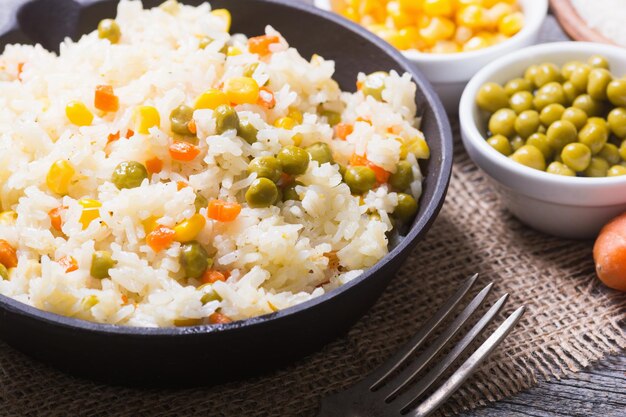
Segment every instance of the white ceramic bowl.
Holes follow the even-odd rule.
[[[457,112],[459,99],[466,84],[475,73],[494,60],[511,52],[536,43],[540,29],[548,11],[548,0],[518,0],[525,17],[525,24],[521,31],[509,39],[490,47],[475,51],[449,54],[434,54],[415,51],[402,51],[406,58],[414,62],[430,81],[445,107],[450,112]],[[331,6],[343,0],[315,0],[315,6],[327,10],[333,10]]]
[[[626,177],[595,178],[566,177],[535,170],[514,162],[491,148],[486,141],[486,117],[474,101],[481,84],[491,81],[503,84],[510,79],[521,76],[527,66],[544,62],[552,62],[559,65],[572,60],[584,61],[593,54],[600,54],[606,57],[610,63],[613,74],[620,77],[626,74],[626,51],[619,47],[593,43],[571,42],[560,42],[539,45],[523,49],[494,61],[476,74],[464,89],[459,108],[462,138],[466,149],[471,158],[490,178],[499,190],[508,209],[523,222],[536,229],[555,235],[570,238],[593,238],[603,225],[613,217],[626,211]]]

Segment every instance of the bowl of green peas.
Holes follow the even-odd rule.
[[[533,46],[499,58],[479,71],[469,82],[461,98],[459,112],[463,143],[470,157],[488,176],[499,190],[505,205],[521,221],[538,230],[557,236],[580,239],[593,238],[607,221],[626,210],[626,51],[620,47],[581,42],[560,42]]]

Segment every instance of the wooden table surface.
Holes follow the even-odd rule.
[[[536,387],[522,392],[514,396],[461,415],[464,417],[491,417],[495,416],[524,417],[596,416],[609,417],[626,417],[626,353],[621,355],[609,357],[587,369],[560,380],[542,381]],[[541,41],[546,42],[568,39],[554,19],[550,15],[542,30]],[[8,17],[6,4],[22,3],[26,0],[0,0],[0,29]],[[311,4],[313,0],[293,0]]]

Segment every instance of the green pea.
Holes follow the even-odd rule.
[[[112,174],[112,183],[119,189],[127,189],[139,187],[144,180],[148,178],[148,173],[146,167],[142,164],[136,161],[125,161],[117,165]]]
[[[626,140],[622,141],[620,146],[618,150],[619,154],[622,159],[626,161]]]
[[[224,104],[217,107],[214,111],[214,115],[216,122],[216,130],[217,134],[222,134],[230,130],[234,130],[238,128],[240,124],[239,117],[235,109],[228,105]]]
[[[565,109],[561,117],[562,120],[568,121],[573,124],[576,128],[578,130],[582,129],[585,124],[586,124],[587,120],[587,114],[582,110],[578,108],[574,107],[569,107]]]
[[[564,164],[562,162],[554,161],[547,166],[546,172],[558,175],[575,177],[576,173]]]
[[[561,157],[564,163],[571,169],[577,172],[582,172],[589,166],[592,155],[591,150],[585,145],[581,143],[570,143],[564,147],[561,153]]]
[[[540,124],[540,117],[538,113],[534,110],[526,110],[518,115],[515,121],[514,127],[516,132],[524,139],[536,132]]]
[[[600,55],[592,55],[588,60],[588,64],[593,68],[601,68],[609,70],[610,68],[609,62],[608,62],[606,58]]]
[[[362,87],[362,91],[365,96],[370,96],[379,101],[382,101],[382,94],[385,88],[385,79],[389,74],[385,72],[376,72],[367,76],[364,82]]]
[[[588,82],[588,77],[591,69],[587,64],[583,64],[575,68],[570,77],[569,80],[579,91],[586,91],[587,86]]]
[[[549,63],[546,63],[538,65],[537,72],[534,77],[534,81],[536,86],[540,88],[545,85],[552,82],[557,82],[561,81],[561,76],[559,68],[555,64]]]
[[[209,266],[209,256],[205,248],[201,244],[196,241],[192,241],[184,244],[181,246],[180,255],[180,262],[186,277],[189,278],[197,278],[201,277]]]
[[[608,99],[613,105],[621,107],[626,107],[626,79],[617,79],[610,82],[607,87],[607,95]]]
[[[9,280],[9,274],[8,270],[4,265],[0,263],[0,278],[3,280]]]
[[[542,86],[538,91],[535,96],[533,100],[533,104],[538,111],[540,111],[545,107],[551,104],[556,103],[563,105],[568,104],[561,84],[555,82],[551,82]]]
[[[374,172],[371,168],[364,166],[351,166],[346,169],[344,176],[344,181],[349,187],[353,194],[362,194],[372,189],[376,183],[376,176]]]
[[[516,162],[531,168],[543,171],[546,169],[545,159],[541,151],[535,147],[530,145],[524,145],[516,151],[509,157]]]
[[[510,140],[510,144],[513,151],[513,152],[516,151],[525,145],[525,140],[519,136],[516,136]]]
[[[617,146],[611,143],[606,143],[597,155],[599,157],[607,161],[611,165],[616,165],[620,163],[621,159],[619,152],[619,150]]]
[[[296,187],[298,186],[302,186],[304,185],[300,182],[297,181],[293,183],[284,188],[282,196],[282,200],[286,202],[287,201],[292,200],[296,201],[300,201],[300,197],[296,191]]]
[[[121,37],[121,31],[120,27],[116,21],[112,19],[103,19],[98,25],[98,34],[99,38],[104,39],[108,39],[112,45],[118,43]]]
[[[538,72],[538,66],[536,65],[531,65],[525,70],[523,78],[530,83],[531,83],[531,85],[535,87],[537,86],[535,83],[535,78]]]
[[[526,140],[526,144],[533,146],[540,150],[546,159],[550,158],[554,152],[551,147],[545,134],[539,133],[534,133]]]
[[[334,163],[331,147],[327,143],[321,142],[316,142],[305,149],[309,153],[311,160],[317,161],[320,165],[326,163]]]
[[[522,113],[524,111],[533,109],[533,96],[531,92],[525,91],[521,91],[513,94],[509,101],[509,107],[513,110],[518,114]]]
[[[341,122],[341,113],[329,110],[321,110],[320,115],[326,118],[328,123],[331,127],[333,127]]]
[[[277,158],[270,156],[262,156],[253,159],[248,166],[248,173],[256,173],[258,178],[266,178],[274,182],[276,182],[281,178],[282,169],[281,162]]]
[[[589,165],[584,172],[585,177],[606,177],[608,172],[609,167],[609,163],[605,160],[599,157],[592,157]]]
[[[612,110],[608,115],[608,122],[611,132],[616,136],[621,139],[626,138],[626,108],[621,107],[617,107]]]
[[[607,100],[607,88],[612,79],[611,73],[607,70],[602,68],[595,68],[590,71],[588,78],[587,92],[590,96],[596,100]]]
[[[92,256],[92,263],[90,268],[90,272],[91,276],[98,279],[102,279],[110,277],[109,270],[115,266],[117,262],[112,259],[112,254],[107,251],[96,251]]]
[[[561,119],[565,109],[562,105],[557,103],[553,103],[543,108],[541,112],[539,117],[540,121],[544,126],[548,127],[556,121]]]
[[[608,141],[608,129],[605,122],[601,119],[590,118],[584,127],[580,131],[578,135],[578,141],[588,147],[594,155],[600,151]]]
[[[194,201],[194,205],[196,209],[196,212],[198,212],[203,208],[207,208],[208,206],[208,201],[205,197],[200,194],[196,194],[196,197]]]
[[[508,97],[503,86],[493,82],[489,82],[482,85],[479,90],[476,97],[476,102],[480,108],[489,112],[493,113],[502,108],[506,107],[508,104]]]
[[[562,84],[563,91],[567,104],[570,104],[574,102],[574,100],[582,93],[569,81],[568,81]]]
[[[601,116],[604,110],[604,106],[601,102],[594,99],[587,94],[582,94],[575,99],[572,106],[578,108],[582,110],[586,113],[588,117],[596,117]]]
[[[576,68],[581,65],[585,65],[582,62],[578,61],[570,61],[563,65],[561,69],[561,74],[564,79],[568,81]]]
[[[244,67],[243,76],[251,78],[254,74],[258,68],[259,64],[258,62],[254,62],[254,63],[249,64]]]
[[[407,161],[400,161],[396,167],[396,172],[390,175],[388,183],[394,188],[398,190],[405,190],[409,188],[414,179],[414,177],[411,163]]]
[[[240,120],[240,121],[237,127],[237,135],[243,139],[250,144],[257,142],[257,138],[258,130],[247,120]]]
[[[608,170],[607,175],[609,177],[623,176],[626,175],[626,167],[621,165],[614,165]]]
[[[245,198],[249,206],[253,208],[264,208],[272,205],[278,200],[278,189],[275,183],[266,178],[257,178],[249,187],[245,194]]]
[[[206,293],[201,297],[201,301],[203,305],[204,305],[212,301],[222,301],[222,297],[214,290],[210,290],[210,291]],[[206,285],[212,285],[210,284],[203,284]],[[197,288],[200,289],[200,287]]]
[[[495,135],[487,140],[488,144],[492,147],[497,151],[505,156],[509,156],[513,151],[513,150],[509,141],[505,136],[501,135]]]
[[[279,151],[277,158],[281,164],[284,172],[291,175],[300,175],[306,172],[309,164],[310,157],[307,151],[299,147],[291,145],[288,145]]]
[[[515,126],[516,114],[513,110],[509,109],[500,109],[493,114],[490,118],[488,127],[492,134],[495,135],[500,134],[508,137],[512,136],[515,132]]]
[[[507,82],[504,87],[505,92],[509,97],[516,93],[521,91],[525,91],[532,92],[533,86],[529,81],[523,78],[516,78]]]
[[[196,135],[189,130],[189,124],[193,117],[194,110],[190,107],[182,104],[170,112],[171,130],[175,133],[182,135]]]
[[[553,123],[548,129],[546,135],[548,142],[553,150],[559,152],[568,144],[577,141],[577,131],[574,125],[567,121],[560,120]]]
[[[418,203],[412,195],[404,193],[398,193],[398,203],[393,213],[396,218],[403,222],[409,222],[414,217],[418,210]]]

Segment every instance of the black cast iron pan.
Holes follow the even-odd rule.
[[[336,79],[344,90],[353,90],[357,73],[393,69],[411,74],[418,87],[416,101],[423,117],[422,128],[431,147],[431,157],[422,167],[426,175],[419,213],[406,236],[395,240],[393,250],[381,261],[357,279],[318,298],[273,314],[224,325],[181,328],[134,328],[92,323],[38,310],[0,295],[0,337],[16,348],[38,359],[71,373],[103,381],[126,384],[175,385],[218,382],[275,368],[314,351],[343,333],[365,313],[382,292],[420,238],[424,236],[443,203],[451,171],[452,157],[452,138],[448,120],[439,100],[422,74],[389,45],[363,29],[335,15],[285,0],[213,0],[213,8],[227,7],[233,15],[232,32],[254,36],[263,33],[266,24],[274,25],[305,57],[315,53],[336,61]],[[77,39],[81,34],[94,30],[101,19],[115,16],[117,0],[75,2],[71,0],[34,0],[16,8],[14,16],[7,26],[0,28],[0,48],[11,42],[38,43],[51,50],[57,50],[59,42],[67,36]],[[157,6],[162,0],[145,0],[145,7]],[[183,1],[197,6],[201,0]]]

